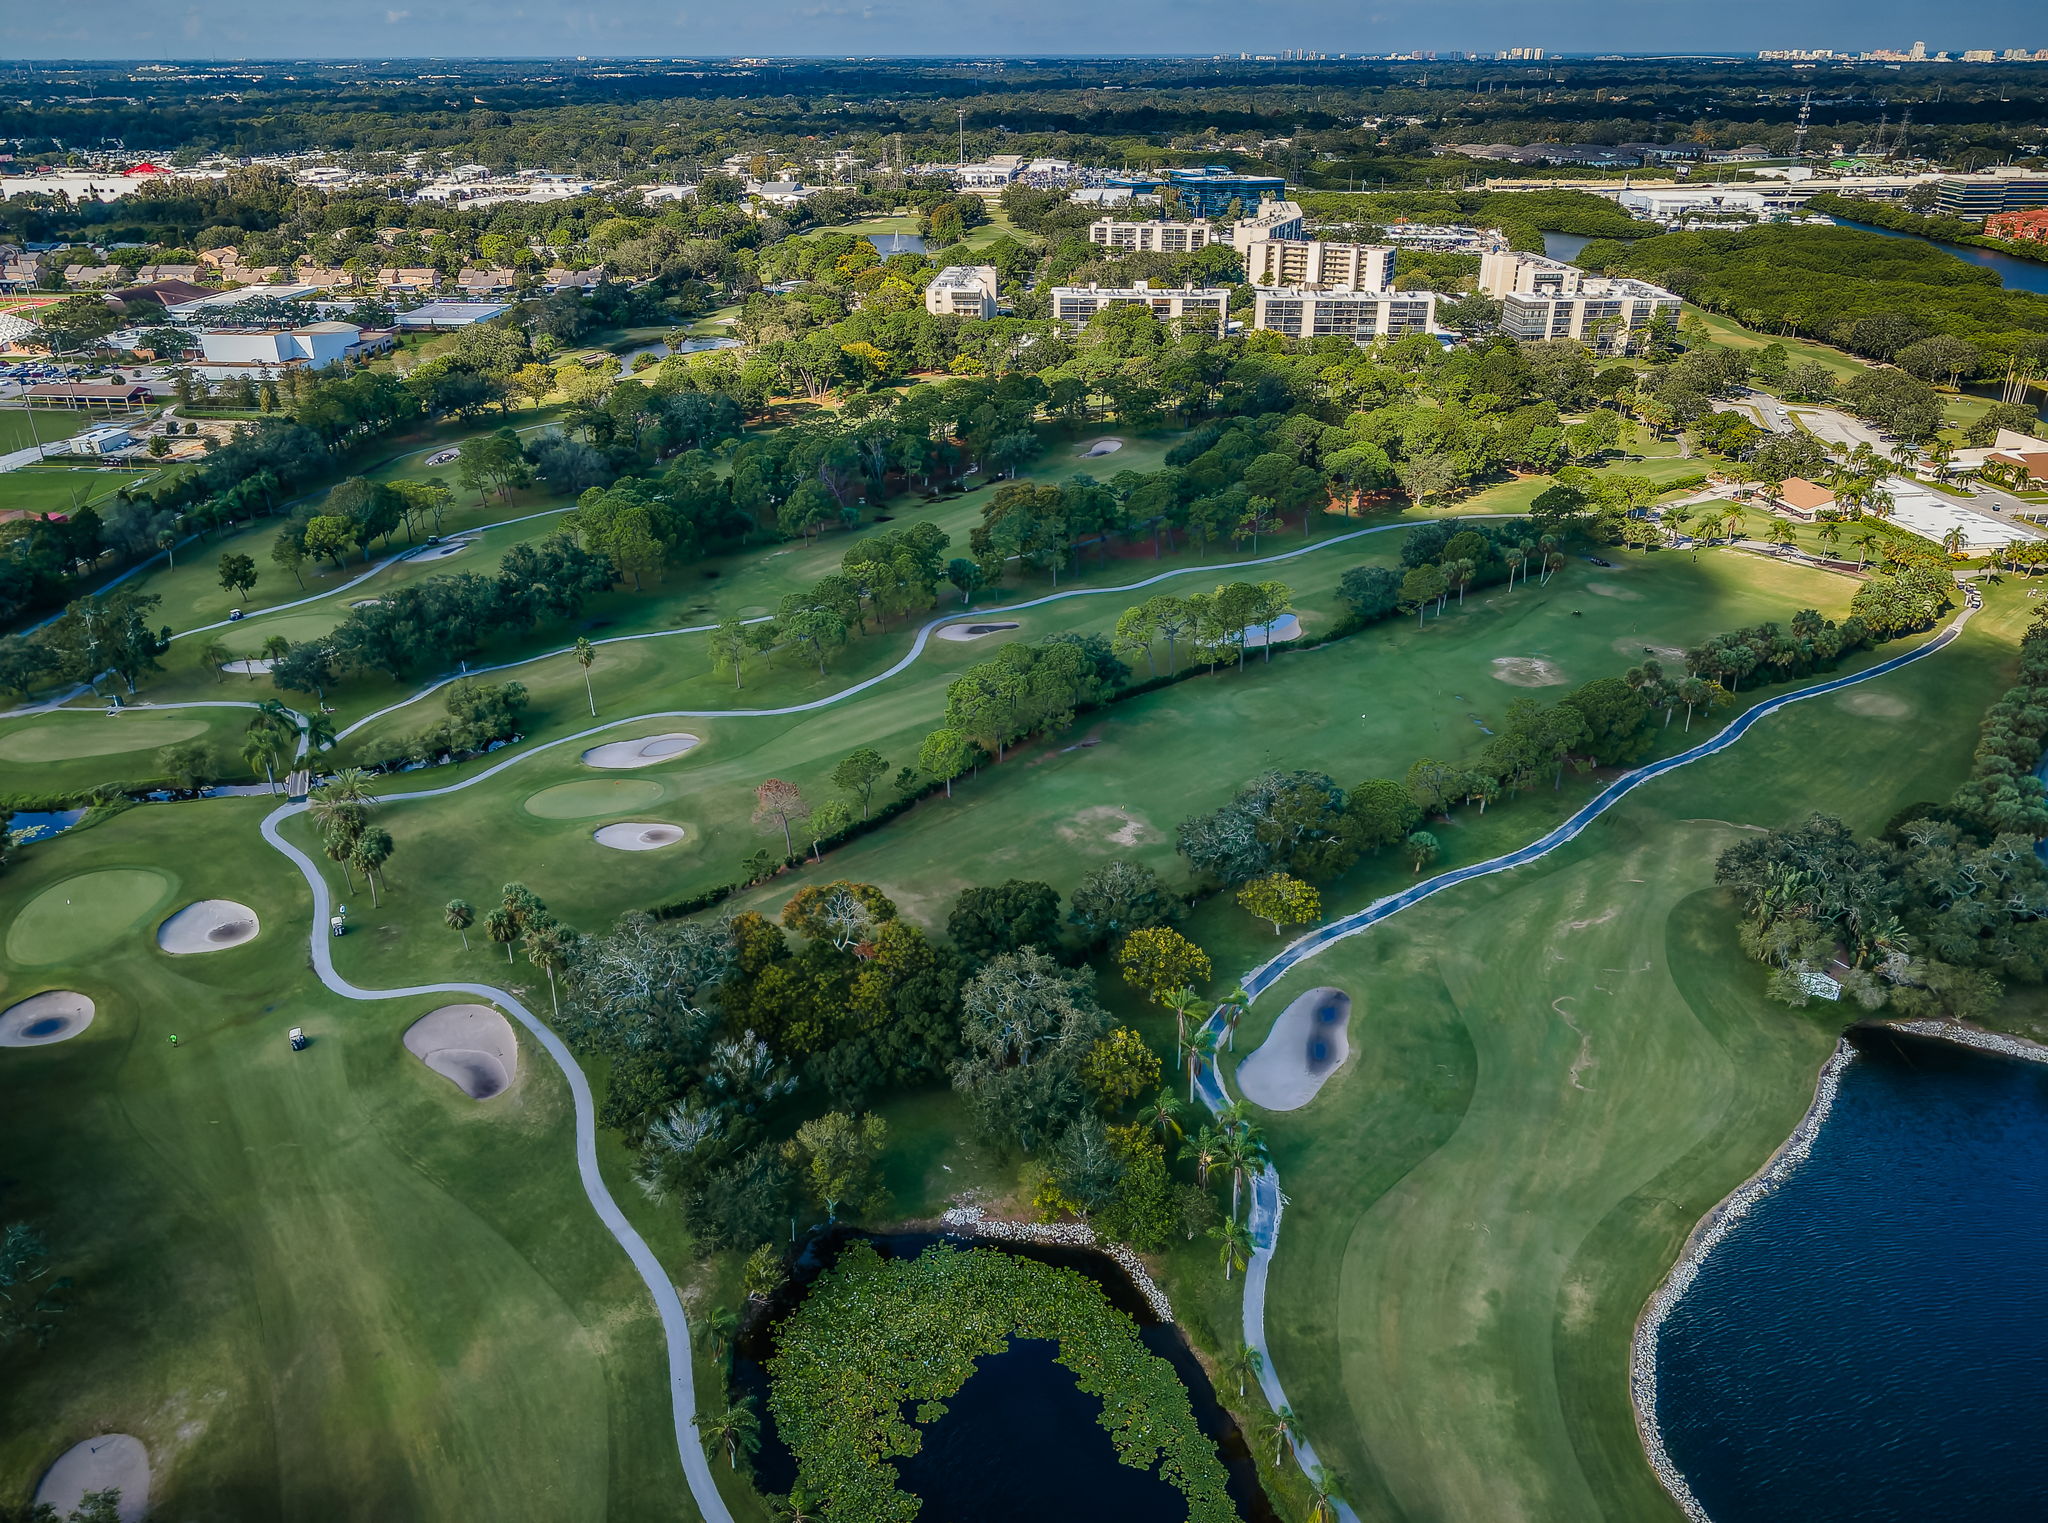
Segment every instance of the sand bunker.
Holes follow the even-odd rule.
[[[1166,839],[1143,815],[1116,806],[1098,805],[1082,810],[1055,828],[1064,841],[1088,845],[1105,843],[1127,847],[1153,843]]]
[[[1869,691],[1844,693],[1838,697],[1837,704],[1845,711],[1865,717],[1903,718],[1913,712],[1911,703],[1891,694]]]
[[[88,1494],[118,1488],[120,1495],[116,1513],[122,1523],[140,1523],[149,1509],[150,1469],[147,1449],[139,1439],[127,1434],[104,1434],[73,1446],[48,1469],[38,1486],[33,1500],[51,1507],[59,1517],[69,1516]]]
[[[597,768],[626,769],[650,766],[688,751],[701,743],[700,737],[682,732],[674,732],[651,737],[610,743],[586,750],[579,759],[585,764]]]
[[[29,997],[0,1012],[0,1047],[33,1047],[64,1041],[84,1030],[94,1019],[95,1005],[90,998],[74,991],[52,990]]]
[[[428,546],[412,552],[406,558],[418,561],[430,561],[449,557],[469,547],[474,541],[463,540]]]
[[[1299,639],[1303,633],[1300,620],[1294,613],[1284,615],[1268,624],[1258,624],[1246,627],[1243,641],[1248,649],[1260,649],[1269,643],[1280,644]]]
[[[460,1004],[441,1007],[412,1024],[402,1036],[406,1049],[433,1071],[445,1077],[472,1099],[487,1100],[510,1088],[517,1070],[517,1043],[509,1021],[500,1012],[486,1005]]]
[[[1115,453],[1124,448],[1124,441],[1117,438],[1104,438],[1093,442],[1089,448],[1081,452],[1081,458],[1094,458]]]
[[[938,639],[955,642],[972,641],[1000,631],[1021,627],[1014,622],[992,622],[951,625],[938,630]]]
[[[197,902],[178,911],[161,924],[156,937],[161,950],[174,955],[186,955],[220,950],[253,940],[259,934],[260,924],[255,911],[234,901],[211,899]]]
[[[272,671],[275,661],[267,658],[249,658],[229,661],[221,664],[220,669],[225,672],[251,676]]]
[[[624,851],[649,851],[675,844],[685,838],[683,828],[674,825],[655,822],[625,822],[608,825],[595,831],[593,838],[600,845]]]
[[[1503,657],[1492,660],[1493,677],[1514,686],[1535,687],[1566,684],[1568,679],[1556,665],[1545,659],[1529,657]]]
[[[1352,1001],[1344,991],[1328,986],[1311,989],[1295,999],[1279,1017],[1264,1042],[1237,1069],[1237,1083],[1245,1097],[1265,1109],[1276,1111],[1296,1110],[1310,1103],[1327,1079],[1349,1058],[1347,1027]]]
[[[363,598],[365,599],[352,600],[349,605],[352,608],[381,606],[384,600],[380,598]]]

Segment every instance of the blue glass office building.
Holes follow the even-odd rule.
[[[1202,168],[1168,169],[1155,174],[1128,174],[1109,177],[1105,182],[1106,188],[1131,190],[1135,194],[1158,194],[1169,185],[1175,190],[1187,215],[1218,219],[1230,215],[1232,202],[1240,203],[1243,215],[1254,214],[1261,199],[1284,198],[1287,185],[1282,177],[1240,174],[1215,166]]]

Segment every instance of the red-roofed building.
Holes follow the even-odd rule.
[[[2048,208],[2031,208],[1999,213],[1986,218],[1985,236],[2015,241],[2048,242]]]
[[[1802,478],[1793,477],[1780,482],[1772,495],[1777,504],[1798,517],[1810,518],[1823,509],[1832,508],[1835,504],[1834,494],[1825,488]]]

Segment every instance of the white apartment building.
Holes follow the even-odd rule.
[[[1105,218],[1090,224],[1089,241],[1113,249],[1174,253],[1190,252],[1214,244],[1230,244],[1242,254],[1255,242],[1271,240],[1298,240],[1306,237],[1306,216],[1297,202],[1277,200],[1262,203],[1255,215],[1230,223],[1206,222],[1133,221]]]
[[[1590,275],[1568,264],[1529,254],[1504,253],[1482,256],[1479,290],[1502,300],[1501,331],[1519,340],[1569,338],[1606,353],[1622,351],[1662,312],[1675,317],[1683,304],[1677,295],[1639,280]]]
[[[1396,249],[1386,246],[1299,239],[1266,239],[1251,243],[1244,251],[1247,283],[1254,286],[1336,288],[1370,291],[1386,291],[1393,287]]]
[[[1051,292],[1052,315],[1056,320],[1083,326],[1096,312],[1115,303],[1145,304],[1161,320],[1192,318],[1220,327],[1226,313],[1229,294],[1228,288],[1153,287],[1143,280],[1128,288],[1102,287],[1094,284],[1084,287],[1054,287]]]
[[[1314,289],[1299,287],[1259,288],[1253,327],[1300,338],[1336,336],[1359,342],[1431,331],[1435,325],[1435,292],[1396,292],[1384,289]]]
[[[943,269],[928,285],[925,292],[925,306],[934,315],[986,319],[996,316],[998,292],[998,270],[992,266],[954,266]]]

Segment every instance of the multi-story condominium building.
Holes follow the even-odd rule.
[[[943,269],[927,286],[924,299],[927,311],[935,315],[987,319],[997,315],[998,271],[994,266],[954,266]]]
[[[1197,169],[1169,169],[1157,174],[1112,175],[1105,178],[1105,187],[1138,195],[1156,195],[1177,200],[1183,210],[1201,218],[1220,219],[1250,215],[1263,201],[1283,198],[1287,187],[1282,177],[1239,174],[1215,166]]]
[[[1639,280],[1590,275],[1576,267],[1535,255],[1506,253],[1482,256],[1479,290],[1502,300],[1501,331],[1521,340],[1569,338],[1606,353],[1624,350],[1661,312],[1676,316],[1682,304],[1677,295]]]
[[[1143,280],[1126,289],[1092,285],[1081,287],[1054,287],[1051,292],[1052,316],[1057,320],[1078,325],[1084,324],[1097,312],[1110,305],[1120,303],[1144,304],[1161,320],[1184,318],[1196,319],[1208,326],[1220,327],[1226,314],[1229,292],[1227,288],[1153,287]]]
[[[1247,283],[1256,287],[1273,286],[1335,287],[1368,291],[1392,290],[1396,250],[1387,246],[1291,239],[1267,239],[1251,243],[1244,251]]]
[[[1267,240],[1298,240],[1305,237],[1305,214],[1298,204],[1288,201],[1267,201],[1251,215],[1232,222],[1202,221],[1140,221],[1103,218],[1090,225],[1089,236],[1092,243],[1116,249],[1171,253],[1190,252],[1213,244],[1229,243],[1243,253],[1255,242]]]
[[[1435,323],[1435,292],[1398,292],[1382,289],[1318,289],[1282,287],[1257,290],[1254,327],[1302,338],[1337,336],[1358,342],[1430,331]]]

